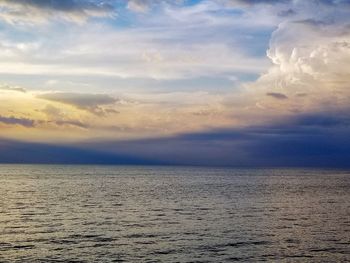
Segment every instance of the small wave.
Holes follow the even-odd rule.
[[[251,246],[268,245],[272,243],[268,241],[239,241],[241,242],[236,242],[224,244],[221,246],[228,247],[238,247]]]

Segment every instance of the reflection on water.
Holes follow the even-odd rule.
[[[0,262],[236,262],[272,261],[283,262],[341,262],[350,261],[350,173],[338,171],[304,170],[251,170],[149,167],[78,166],[29,166],[1,165],[0,170]]]

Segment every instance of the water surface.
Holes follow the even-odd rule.
[[[0,262],[257,262],[266,261],[289,262],[350,262],[350,172],[326,170],[267,169],[255,170],[164,167],[71,166],[17,165],[0,165]]]

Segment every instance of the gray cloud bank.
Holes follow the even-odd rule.
[[[123,141],[93,142],[76,145],[64,146],[37,144],[31,144],[2,140],[3,146],[0,151],[0,162],[11,163],[17,162],[26,163],[79,163],[98,164],[187,165],[213,166],[250,167],[313,167],[350,168],[350,142],[348,138],[350,131],[350,116],[345,110],[344,112],[322,113],[315,113],[296,117],[284,122],[270,125],[235,129],[219,130],[181,135],[173,137],[148,139],[129,141]]]

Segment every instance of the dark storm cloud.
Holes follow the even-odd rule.
[[[317,126],[326,128],[327,127],[350,127],[350,117],[345,113],[341,113],[337,116],[326,114],[328,113],[322,113],[324,114],[319,114],[315,115],[311,114],[309,115],[305,115],[296,119],[294,125],[303,126]]]
[[[152,164],[152,162],[146,159],[142,159],[123,155],[105,153],[92,150],[83,150],[72,147],[55,145],[19,142],[10,140],[0,139],[0,163],[18,163],[63,164]]]
[[[333,167],[349,167],[350,151],[350,141],[347,136],[350,132],[350,116],[345,112],[339,113],[319,113],[296,117],[279,124],[238,129],[222,130],[198,133],[187,134],[170,138],[152,139],[124,142],[113,142],[93,144],[87,147],[103,149],[112,152],[140,157],[152,156],[154,162],[177,165],[237,166],[261,166],[265,167],[272,166],[284,166]]]
[[[350,116],[347,111],[341,112],[309,114],[288,119],[281,123],[269,125],[237,129],[220,130],[188,134],[165,138],[159,138],[128,141],[111,141],[81,144],[72,146],[61,146],[25,144],[17,142],[1,141],[5,146],[0,147],[0,161],[5,162],[17,162],[20,155],[22,162],[39,163],[48,163],[135,164],[186,165],[254,167],[350,167],[350,142],[349,138],[350,130]],[[34,152],[29,150],[31,148],[40,149]]]

